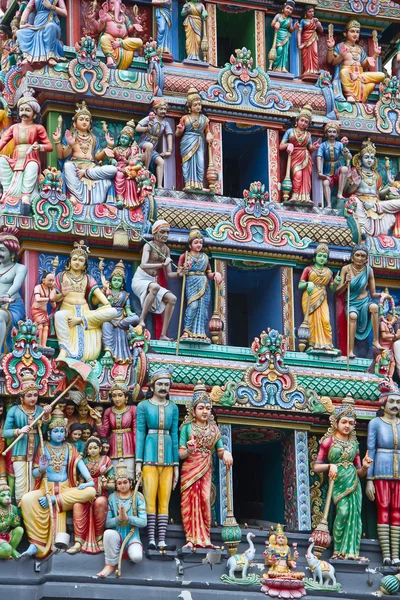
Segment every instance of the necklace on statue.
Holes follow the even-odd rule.
[[[79,283],[83,280],[84,276],[84,274],[81,275],[80,278],[74,278],[71,273],[68,273],[68,277],[75,283]]]
[[[67,446],[63,445],[60,452],[57,452],[50,444],[46,444],[46,447],[49,453],[50,457],[50,461],[52,468],[54,472],[61,472],[64,465],[64,461],[66,453]]]
[[[91,138],[90,134],[83,134],[77,133],[77,138],[78,144],[82,152],[82,153],[86,155],[89,151],[91,142]]]

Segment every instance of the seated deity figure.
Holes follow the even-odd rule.
[[[381,48],[374,39],[374,56],[369,58],[363,48],[359,45],[360,31],[360,23],[355,20],[351,20],[347,24],[344,32],[345,40],[336,45],[333,35],[329,35],[327,42],[328,49],[327,58],[327,62],[337,67],[335,71],[334,80],[334,87],[336,94],[337,100],[346,100],[349,102],[366,102],[368,97],[374,89],[376,85],[384,80],[385,74],[381,72],[366,71],[369,68],[376,69],[376,59],[381,55]]]
[[[1,204],[16,204],[21,198],[23,214],[29,215],[31,201],[39,195],[38,188],[40,169],[40,152],[51,152],[53,148],[45,129],[41,124],[40,106],[29,89],[18,102],[18,114],[20,122],[13,125],[3,132],[0,141],[0,152],[9,142],[13,141],[15,148],[12,157],[0,155],[0,182],[3,188],[3,195],[1,199]]]
[[[380,200],[386,196],[390,187],[390,183],[386,186],[382,186],[382,180],[377,170],[376,147],[369,139],[362,144],[360,152],[354,156],[353,161],[354,168],[350,171],[350,176],[345,187],[345,193],[352,196],[347,204],[352,203],[355,207],[354,215],[360,226],[362,233],[372,236],[387,235],[396,223],[397,215],[400,211],[400,199]],[[400,232],[396,226],[393,235],[399,238]]]
[[[94,11],[89,15],[92,19],[97,32],[100,34],[100,45],[106,58],[106,63],[108,67],[113,67],[118,69],[125,70],[131,66],[134,56],[134,52],[142,47],[143,43],[141,38],[131,37],[135,31],[142,32],[144,28],[138,23],[132,23],[126,12],[126,6],[119,0],[110,0],[103,3],[96,20]]]
[[[74,246],[64,270],[56,276],[55,287],[57,294],[55,299],[60,308],[54,316],[55,328],[60,350],[58,361],[68,357],[82,361],[88,361],[97,359],[101,351],[102,329],[102,324],[116,318],[118,314],[116,309],[111,306],[109,301],[100,289],[95,279],[87,274],[89,249],[84,244],[75,242]],[[91,310],[88,302],[102,304],[95,310]]]
[[[51,550],[54,540],[54,532],[66,532],[66,513],[73,509],[74,504],[90,502],[96,497],[96,492],[93,479],[79,452],[70,444],[65,441],[66,435],[66,421],[62,412],[56,407],[48,426],[48,439],[37,452],[34,463],[33,475],[37,481],[36,489],[24,495],[21,502],[21,510],[30,546],[21,556],[36,556],[40,558],[47,556]],[[78,476],[82,476],[84,483],[79,483]]]
[[[117,167],[113,165],[105,165],[99,166],[97,163],[106,159],[107,155],[106,151],[100,148],[99,140],[91,132],[92,116],[84,101],[78,105],[73,118],[71,131],[67,130],[63,141],[61,143],[61,129],[60,125],[52,135],[56,146],[57,156],[60,161],[64,161],[63,174],[68,196],[72,203],[91,204],[114,203],[114,194],[113,181],[117,173]],[[112,149],[114,145],[114,140],[107,132],[106,136],[107,148]]]

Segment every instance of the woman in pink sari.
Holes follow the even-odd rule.
[[[215,448],[219,457],[229,469],[233,463],[232,455],[224,449],[219,430],[211,413],[211,400],[204,385],[199,383],[194,388],[192,404],[188,409],[188,413],[181,427],[179,447],[179,456],[183,463],[181,469],[181,509],[182,521],[186,539],[185,547],[190,548],[200,547],[207,548],[213,548],[210,538],[211,519],[211,492],[212,456]]]
[[[295,127],[287,130],[284,135],[279,149],[287,152],[290,163],[290,167],[292,187],[292,194],[290,201],[305,203],[311,203],[312,168],[312,164],[311,154],[318,149],[321,139],[312,144],[311,135],[308,130],[312,120],[312,110],[310,105],[304,105],[296,119]]]
[[[103,542],[103,537],[107,515],[108,505],[108,491],[115,489],[113,465],[109,456],[101,455],[102,445],[100,439],[96,437],[90,437],[87,442],[84,453],[84,461],[94,482],[96,492],[96,496],[93,502],[83,504],[79,503],[74,504],[73,509],[73,518],[75,539],[75,543],[67,552],[70,554],[76,554],[80,552],[91,554],[96,554],[104,551]]]

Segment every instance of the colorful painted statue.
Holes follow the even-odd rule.
[[[376,59],[381,55],[381,48],[376,40],[374,43],[374,56],[369,58],[363,48],[359,45],[360,31],[360,23],[355,20],[352,20],[347,23],[344,33],[345,41],[336,45],[332,34],[329,36],[327,42],[328,49],[327,62],[337,67],[334,78],[339,96],[337,99],[341,99],[350,102],[366,102],[368,97],[374,89],[377,84],[382,82],[385,78],[385,73],[368,71],[366,69],[376,67]]]
[[[316,164],[319,177],[322,181],[325,204],[327,207],[331,207],[331,190],[337,182],[337,203],[344,200],[343,194],[344,188],[349,172],[349,166],[340,164],[340,160],[342,156],[346,159],[346,162],[351,160],[352,156],[347,147],[348,141],[348,137],[342,137],[340,141],[337,139],[340,132],[340,123],[336,121],[329,121],[324,127],[326,139],[322,142],[316,152]]]
[[[65,441],[66,433],[66,422],[62,412],[56,407],[48,426],[48,439],[37,452],[32,473],[37,481],[35,490],[24,494],[21,503],[22,515],[30,544],[28,548],[21,556],[30,556],[45,557],[51,550],[54,540],[54,532],[66,532],[66,512],[72,510],[75,503],[84,503],[93,501],[96,495],[93,479],[88,470],[81,456],[76,449]],[[79,483],[78,478],[79,473],[86,483]]]
[[[78,105],[73,118],[71,131],[66,130],[63,142],[61,142],[61,129],[59,125],[52,136],[56,146],[57,156],[60,161],[64,161],[63,172],[68,197],[72,203],[91,204],[99,204],[114,201],[113,181],[117,173],[117,167],[113,165],[97,165],[99,161],[105,160],[107,154],[105,150],[100,148],[99,141],[93,134],[91,130],[92,116],[84,101]],[[106,136],[107,148],[112,149],[114,145],[114,140],[107,132]]]
[[[179,442],[179,457],[182,461],[181,474],[181,507],[182,521],[186,539],[185,547],[190,548],[202,547],[207,548],[214,548],[210,538],[210,531],[212,522],[211,505],[211,481],[214,449],[227,468],[232,467],[233,461],[231,453],[224,449],[219,430],[211,411],[211,399],[203,384],[199,383],[194,388],[192,401],[188,408],[188,413],[181,427]]]
[[[176,296],[171,292],[157,283],[157,277],[162,268],[165,274],[169,278],[181,277],[184,274],[180,271],[173,273],[171,266],[172,261],[167,244],[170,226],[167,221],[161,219],[154,222],[152,227],[153,239],[152,243],[146,243],[143,249],[140,267],[136,269],[132,282],[132,291],[139,298],[142,308],[139,324],[145,328],[145,319],[149,311],[156,314],[160,314],[165,311],[162,329],[160,339],[170,341],[167,335],[169,322],[170,322],[176,301]]]
[[[98,573],[98,577],[104,578],[115,572],[118,565],[121,570],[122,556],[125,550],[130,560],[135,564],[141,562],[143,555],[143,546],[140,540],[140,528],[146,527],[147,522],[146,507],[143,495],[136,490],[132,489],[133,482],[122,458],[116,470],[115,479],[116,491],[110,495],[108,502],[108,509],[104,539],[105,566],[102,571]]]
[[[83,460],[93,480],[96,493],[95,501],[82,503],[78,502],[73,505],[73,519],[75,542],[73,546],[67,551],[70,554],[76,554],[80,552],[91,554],[96,554],[104,550],[103,541],[103,536],[106,522],[108,501],[108,490],[115,490],[114,477],[114,472],[112,462],[108,456],[101,456],[101,441],[96,437],[89,437],[86,443]]]
[[[397,385],[391,380],[386,380],[379,386],[381,391],[380,400],[380,408],[376,417],[368,423],[368,439],[367,444],[369,456],[374,461],[369,468],[367,475],[366,493],[369,500],[376,501],[378,512],[378,537],[381,546],[383,565],[400,565],[399,555],[400,547],[400,477],[397,469],[398,451],[398,441],[400,434],[400,391]]]
[[[182,170],[184,186],[182,190],[204,190],[205,158],[205,142],[210,145],[214,139],[209,128],[209,119],[202,112],[202,103],[201,98],[198,92],[195,88],[190,88],[187,97],[187,103],[189,114],[182,117],[176,129],[176,136],[181,138],[180,149],[182,160]]]
[[[41,275],[40,282],[34,289],[33,295],[34,297],[31,309],[32,319],[37,327],[37,332],[39,340],[39,345],[42,347],[46,347],[49,332],[50,318],[47,309],[49,302],[52,308],[56,308],[56,293],[54,289],[55,281],[55,276],[53,272],[48,272],[44,270]]]
[[[97,359],[101,352],[102,324],[106,322],[110,322],[117,317],[117,310],[111,306],[110,302],[102,292],[94,278],[87,274],[89,248],[82,242],[75,242],[64,271],[58,274],[55,281],[56,301],[59,307],[54,317],[55,328],[60,350],[57,360],[61,360],[68,356],[77,360],[87,361]],[[90,309],[88,302],[102,304],[95,310]]]
[[[391,187],[390,181],[386,186],[382,186],[382,180],[377,169],[376,148],[369,138],[362,143],[362,147],[359,153],[354,156],[353,161],[354,167],[351,171],[345,189],[345,193],[351,196],[349,202],[355,206],[354,215],[360,227],[362,233],[372,236],[385,235],[393,228],[392,234],[396,237],[400,237],[400,216],[397,216],[400,211],[400,198],[395,196],[389,200],[380,200],[386,197]]]
[[[13,506],[11,502],[11,492],[9,486],[4,482],[0,480],[0,559],[5,560],[12,558],[17,559],[21,556],[17,550],[23,536],[23,528],[21,524],[21,520],[19,516],[17,507]]]
[[[329,285],[329,290],[334,293],[342,278],[337,274],[334,279],[332,272],[326,265],[329,258],[329,249],[326,241],[321,241],[316,248],[314,255],[314,265],[310,267],[306,267],[303,272],[298,286],[300,290],[304,290],[302,298],[302,305],[303,313],[308,319],[310,331],[309,346],[316,350],[333,350],[332,335],[332,330],[327,295],[327,288]]]
[[[11,448],[13,468],[15,480],[15,494],[16,502],[20,504],[22,496],[34,488],[34,481],[32,477],[32,466],[39,443],[38,425],[36,425],[32,428],[31,424],[40,414],[44,413],[42,420],[44,427],[49,421],[49,416],[51,412],[51,407],[47,406],[43,408],[37,405],[39,395],[38,392],[38,387],[32,373],[27,369],[23,376],[21,397],[21,404],[12,406],[8,411],[6,417],[3,434],[4,438],[12,441],[22,433],[26,434]]]
[[[292,568],[296,568],[296,561],[299,556],[298,550],[294,549],[293,553],[288,544],[288,540],[283,530],[282,526],[279,523],[269,537],[264,553],[265,564],[269,567],[268,572],[268,578],[281,578],[290,577],[294,579],[304,579],[304,573],[297,573],[291,570]]]
[[[76,390],[72,390],[72,394],[70,391],[70,395],[75,401],[76,411],[68,420],[68,428],[75,423],[84,424],[88,424],[92,427],[96,426],[95,425],[95,417],[97,420],[97,412],[92,409],[89,404],[85,396],[84,392]]]
[[[188,238],[188,244],[189,250],[180,256],[178,264],[182,273],[186,275],[185,290],[187,303],[184,320],[184,328],[182,339],[197,339],[210,342],[206,334],[206,325],[208,318],[208,309],[211,297],[211,291],[209,281],[213,279],[218,286],[222,281],[222,275],[217,272],[212,272],[208,257],[204,252],[202,252],[204,240],[203,236],[196,226],[192,226]]]
[[[27,266],[15,262],[21,248],[17,236],[19,230],[9,227],[4,227],[0,234],[0,352],[11,352],[13,345],[11,334],[13,327],[17,325],[20,320],[25,320],[25,308],[24,303],[20,295],[20,291],[25,280],[27,272]]]
[[[179,476],[178,431],[178,421],[179,413],[177,405],[168,399],[168,396],[172,381],[171,368],[159,368],[151,377],[147,394],[147,399],[140,402],[137,409],[136,448],[136,475],[137,479],[142,473],[143,489],[146,502],[149,549],[171,550],[175,548],[167,545],[165,540],[168,523],[169,503],[172,490],[176,487]],[[156,546],[156,521],[158,525],[158,543]]]
[[[301,52],[302,64],[302,79],[307,80],[316,81],[319,74],[318,36],[318,33],[323,33],[323,28],[320,22],[315,16],[315,8],[312,4],[305,7],[304,17],[300,22],[297,34],[298,47]]]
[[[109,283],[102,274],[103,291],[110,304],[117,312],[116,318],[111,321],[102,323],[102,338],[104,353],[103,358],[112,358],[115,363],[127,364],[132,362],[132,356],[127,336],[127,332],[130,326],[135,327],[139,322],[139,317],[131,311],[130,294],[125,289],[126,275],[123,261],[119,261],[111,274]]]
[[[8,27],[4,25],[0,25],[0,71],[1,69],[0,81],[4,82],[3,76],[9,71],[12,65],[11,59],[12,55],[12,48],[13,44],[10,31]],[[15,63],[15,59],[13,62]]]
[[[182,9],[181,14],[185,19],[183,23],[185,34],[185,42],[186,58],[190,60],[200,61],[201,42],[203,35],[205,25],[208,15],[204,4],[197,0],[193,0],[185,3]]]
[[[147,177],[150,184],[155,183],[155,177],[148,172],[144,167],[145,156],[134,139],[135,127],[135,122],[131,119],[121,131],[117,141],[116,145],[112,150],[108,147],[105,151],[111,159],[111,163],[118,168],[114,183],[116,195],[116,204],[118,208],[123,208],[134,209],[142,204],[144,200],[144,195],[140,194],[139,183],[140,178],[144,173]]]
[[[23,214],[29,214],[31,201],[39,195],[38,187],[40,171],[40,152],[52,152],[52,146],[45,129],[41,124],[40,106],[28,90],[24,96],[17,103],[20,122],[6,129],[0,137],[0,151],[13,139],[15,147],[12,158],[4,155],[0,155],[0,182],[3,188],[3,195],[1,199],[1,204],[15,204],[21,199]]]
[[[29,1],[22,15],[17,36],[18,42],[24,57],[24,61],[32,66],[36,63],[48,63],[52,66],[56,65],[58,62],[66,60],[64,56],[63,45],[61,41],[61,28],[60,17],[67,17],[67,12],[64,0],[29,0]],[[36,13],[32,24],[28,21],[32,12]]]
[[[160,48],[163,54],[170,54],[172,45],[172,0],[152,0],[152,4],[155,8],[155,19],[157,27],[157,47]]]
[[[163,188],[164,168],[164,160],[172,155],[173,132],[166,118],[168,107],[167,101],[161,97],[153,99],[152,106],[152,112],[137,124],[136,131],[141,134],[138,143],[140,147],[145,153],[145,166],[152,171],[155,170],[158,188]],[[165,139],[168,150],[162,151],[162,145]]]
[[[134,56],[135,51],[141,48],[143,44],[142,39],[135,37],[131,37],[135,31],[140,33],[143,29],[141,25],[137,22],[133,23],[126,14],[126,5],[119,0],[110,0],[103,3],[97,18],[94,11],[88,16],[93,22],[97,31],[100,35],[100,45],[106,58],[106,63],[108,67],[113,67],[118,69],[125,70],[131,66]]]
[[[274,57],[272,63],[272,70],[280,72],[287,73],[289,64],[289,50],[291,34],[299,28],[299,22],[294,23],[291,17],[295,4],[294,0],[287,0],[284,5],[281,13],[275,15],[270,26],[275,30],[272,48],[272,53],[269,54],[269,58]]]
[[[347,305],[349,305],[350,313],[348,316],[349,336],[349,358],[355,358],[354,349],[355,339],[363,340],[368,338],[372,329],[373,332],[373,340],[372,345],[379,350],[383,350],[379,343],[379,333],[378,304],[372,300],[381,297],[376,291],[374,273],[372,268],[368,264],[368,251],[364,243],[353,247],[351,255],[351,263],[343,267],[340,272],[341,282],[336,289],[336,294],[341,294],[347,290],[350,295],[349,303],[345,298],[345,309],[347,313]]]
[[[115,471],[120,459],[123,458],[130,478],[134,480],[134,471],[136,415],[136,405],[128,404],[130,397],[128,387],[124,381],[115,379],[110,389],[110,395],[113,407],[107,408],[104,414],[103,423],[97,418],[97,434],[102,437],[108,437],[110,446],[109,453]]]
[[[311,203],[311,187],[312,181],[311,177],[312,173],[312,161],[311,154],[319,148],[321,141],[320,139],[312,143],[311,135],[308,130],[312,120],[312,107],[306,104],[300,111],[296,119],[295,127],[287,130],[284,135],[279,149],[287,152],[289,165],[287,169],[291,173],[292,191],[291,201],[306,203]]]
[[[6,458],[2,454],[6,447],[6,441],[4,437],[5,412],[5,405],[4,400],[0,400],[0,484],[7,484],[7,467]]]
[[[333,486],[333,500],[336,506],[336,516],[333,528],[334,550],[331,559],[351,559],[368,562],[368,559],[363,559],[359,554],[362,530],[361,512],[362,504],[362,493],[359,478],[365,476],[373,461],[367,453],[361,463],[359,452],[359,447],[355,432],[356,414],[353,406],[354,402],[351,398],[346,398],[342,405],[330,418],[331,426],[321,440],[320,447],[314,467],[315,473],[328,472],[329,478],[334,481]]]

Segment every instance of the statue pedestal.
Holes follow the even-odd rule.
[[[273,77],[286,80],[293,80],[295,76],[291,73],[286,73],[278,71],[269,70],[267,73],[269,77]]]
[[[177,553],[176,550],[163,550],[165,551],[147,549],[146,554],[147,558],[151,559],[152,560],[158,560],[169,561],[173,560],[177,557]]]
[[[209,67],[209,63],[201,60],[198,60],[188,59],[187,58],[183,60],[183,64],[185,65],[192,66],[199,68],[207,68]]]
[[[290,201],[285,201],[281,203],[286,209],[290,210],[294,210],[298,212],[312,212],[315,207],[314,203],[312,202],[302,202],[292,201],[288,200]]]
[[[301,80],[305,82],[311,83],[315,83],[319,78],[319,74],[311,73],[303,73],[305,74],[301,75]]]
[[[309,347],[306,352],[310,355],[312,356],[329,357],[335,358],[339,356],[341,356],[341,351],[338,349],[334,348],[330,350],[315,349],[311,347]]]
[[[304,580],[284,578],[269,578],[264,576],[261,581],[262,586],[261,591],[265,593],[265,595],[275,598],[292,598],[296,599],[305,596]]]

